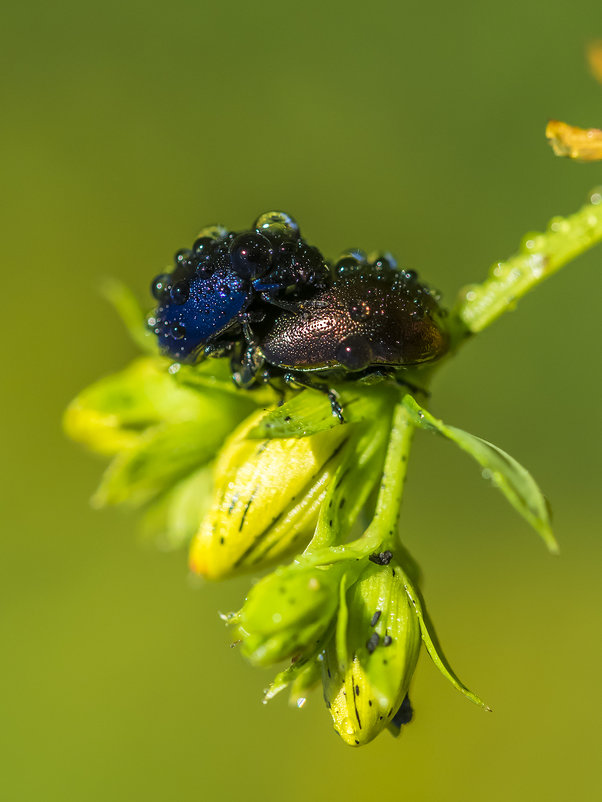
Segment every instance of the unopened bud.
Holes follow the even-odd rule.
[[[417,662],[421,641],[419,622],[405,589],[401,574],[392,560],[389,564],[377,565],[370,563],[359,580],[347,592],[347,621],[343,631],[344,614],[339,622],[337,636],[328,646],[323,667],[323,677],[325,698],[333,719],[335,728],[346,743],[356,746],[369,742],[393,720],[405,697]]]

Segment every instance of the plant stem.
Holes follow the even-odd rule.
[[[600,195],[594,192],[591,202],[575,213],[565,218],[559,217],[552,218],[545,233],[535,233],[524,238],[519,252],[505,261],[493,265],[486,280],[480,284],[469,285],[462,290],[451,314],[452,350],[469,335],[480,332],[502,314],[512,308],[520,298],[567,263],[602,240],[602,205]]]

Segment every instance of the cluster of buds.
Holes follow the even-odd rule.
[[[194,366],[174,364],[151,352],[121,372],[89,387],[68,407],[64,424],[69,435],[112,460],[93,499],[97,506],[120,504],[144,508],[144,531],[168,548],[188,545],[190,571],[210,579],[224,579],[244,572],[259,576],[239,611],[224,617],[244,657],[254,665],[280,668],[265,694],[266,701],[287,688],[293,705],[302,706],[311,688],[321,683],[334,727],[346,744],[364,745],[386,728],[395,734],[413,717],[408,691],[422,644],[444,676],[473,702],[487,706],[460,682],[442,653],[420,591],[418,569],[399,538],[398,523],[410,448],[416,428],[438,433],[464,450],[554,550],[547,505],[532,477],[511,457],[487,442],[437,420],[410,394],[393,384],[349,384],[339,388],[346,423],[333,416],[328,399],[314,390],[290,391],[283,404],[269,387],[244,393],[233,388],[227,366],[217,359]],[[122,291],[117,304],[131,323],[134,318],[132,298]],[[132,332],[144,348],[150,344],[138,323]]]
[[[365,385],[349,382],[338,389],[346,423],[333,416],[329,400],[313,390],[291,391],[283,404],[268,385],[247,393],[235,389],[225,360],[214,359],[194,366],[175,364],[160,356],[135,299],[122,287],[112,284],[107,291],[137,344],[148,353],[120,373],[94,384],[73,401],[65,414],[66,433],[111,460],[93,500],[97,506],[120,504],[144,508],[144,530],[167,549],[189,544],[191,571],[214,580],[245,572],[265,575],[254,584],[239,612],[224,616],[245,658],[258,666],[285,664],[266,691],[266,701],[288,688],[291,702],[301,707],[309,690],[321,682],[335,729],[346,743],[355,746],[367,743],[386,727],[395,734],[413,717],[408,691],[422,644],[442,674],[472,702],[489,708],[457,678],[442,652],[419,588],[419,570],[398,537],[398,522],[409,453],[415,428],[433,432],[458,446],[478,463],[482,472],[544,540],[551,553],[557,551],[546,500],[528,472],[508,454],[488,442],[433,417],[413,396],[392,384]],[[506,311],[548,276],[602,239],[602,197],[597,189],[583,208],[568,218],[554,217],[545,232],[528,234],[515,256],[493,265],[485,281],[464,288],[449,318],[450,354]],[[586,161],[602,159],[602,132],[551,121],[546,132],[556,154]],[[602,43],[594,43],[587,54],[593,75],[602,82]],[[408,371],[409,386],[426,387],[433,373],[428,367],[418,380]]]

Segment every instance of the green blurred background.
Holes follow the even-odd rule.
[[[270,674],[250,669],[232,649],[216,611],[237,608],[249,580],[196,587],[188,580],[185,554],[161,554],[137,541],[135,516],[94,512],[87,506],[102,465],[62,437],[59,420],[64,406],[87,383],[126,364],[135,351],[97,289],[102,276],[117,275],[142,294],[178,247],[190,244],[200,226],[216,220],[241,229],[267,208],[283,208],[296,215],[306,236],[331,256],[348,246],[390,249],[452,299],[460,285],[482,277],[490,263],[513,252],[525,231],[544,227],[551,215],[575,211],[602,177],[602,167],[556,160],[543,139],[547,117],[602,127],[602,89],[587,72],[583,48],[602,32],[600,0],[488,3],[332,2],[70,2],[35,2],[5,8],[2,30],[4,233],[3,545],[1,562],[0,793],[5,800],[289,800],[388,797],[417,800],[591,800],[599,798],[600,680],[600,363],[599,355],[602,247],[568,266],[473,343],[440,376],[432,407],[441,416],[504,447],[531,469],[552,501],[562,556],[553,558],[460,451],[425,435],[418,435],[403,518],[405,540],[426,571],[425,591],[443,643],[458,673],[495,708],[489,716],[457,695],[423,656],[412,688],[416,719],[397,742],[386,733],[361,751],[347,748],[335,736],[318,692],[301,711],[288,709],[283,698],[265,707],[259,701]]]

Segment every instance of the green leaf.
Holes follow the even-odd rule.
[[[410,396],[406,395],[403,401],[406,408],[411,414],[416,425],[426,430],[437,432],[455,443],[464,451],[472,456],[482,467],[484,477],[490,479],[506,497],[511,504],[531,525],[540,535],[551,553],[558,553],[558,546],[551,529],[551,524],[548,505],[544,496],[530,473],[512,457],[502,450],[490,443],[453,426],[448,426],[425,410]]]

